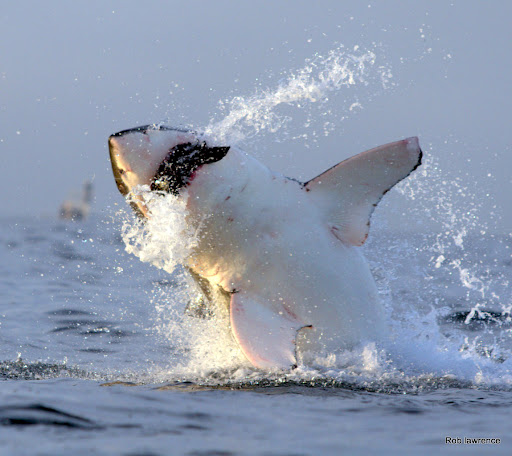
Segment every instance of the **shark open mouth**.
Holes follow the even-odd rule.
[[[152,191],[158,191],[178,195],[180,189],[188,184],[195,171],[204,164],[213,163],[219,161],[226,155],[230,148],[229,146],[221,147],[210,147],[203,141],[200,142],[179,144],[171,149],[166,157],[161,163],[151,182],[150,187]]]

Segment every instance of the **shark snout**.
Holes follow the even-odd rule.
[[[120,193],[125,197],[129,192],[129,188],[125,183],[123,177],[126,171],[123,167],[119,165],[121,154],[118,145],[116,142],[116,139],[113,134],[112,136],[110,136],[108,141],[111,164],[116,184]]]

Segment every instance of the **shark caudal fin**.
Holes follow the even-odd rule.
[[[380,146],[352,157],[338,164],[305,184],[305,190],[319,196],[319,203],[326,208],[328,220],[332,225],[332,230],[335,236],[342,241],[352,245],[360,246],[365,242],[369,231],[370,218],[375,207],[384,194],[418,167],[421,163],[422,154],[417,136]]]

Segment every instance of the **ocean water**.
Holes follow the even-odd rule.
[[[512,239],[507,235],[466,234],[461,242],[444,242],[437,233],[399,233],[374,226],[365,251],[389,314],[389,325],[397,343],[386,352],[370,345],[343,358],[319,360],[317,366],[300,368],[290,373],[263,372],[250,368],[216,324],[184,315],[185,306],[195,293],[178,269],[172,274],[142,262],[125,251],[121,226],[134,220],[128,214],[113,214],[75,223],[43,218],[1,218],[0,227],[0,454],[236,455],[241,454],[292,455],[341,454],[433,454],[510,454],[512,447],[509,430],[512,417],[511,322],[508,313]],[[501,444],[445,444],[445,438],[501,438]],[[471,309],[490,312],[471,319],[466,315]],[[443,260],[439,259],[439,246],[443,241]]]

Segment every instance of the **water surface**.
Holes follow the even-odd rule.
[[[4,454],[191,454],[262,454],[275,455],[354,454],[412,452],[416,454],[463,452],[467,454],[509,454],[512,448],[508,432],[512,414],[510,321],[506,313],[509,294],[506,280],[510,273],[510,237],[467,235],[462,248],[454,243],[444,243],[444,261],[436,269],[439,237],[431,235],[392,233],[374,228],[371,241],[365,248],[398,340],[393,350],[386,354],[373,347],[286,374],[255,371],[230,352],[219,349],[214,339],[207,343],[211,328],[182,315],[188,290],[179,273],[171,275],[126,254],[119,232],[120,216],[104,219],[95,216],[82,224],[35,218],[3,218],[0,223],[0,354],[0,443]],[[445,445],[445,437],[500,438],[500,445]],[[483,295],[477,286],[470,288],[457,271],[465,270],[488,287]],[[473,308],[494,312],[468,321],[464,316]]]

